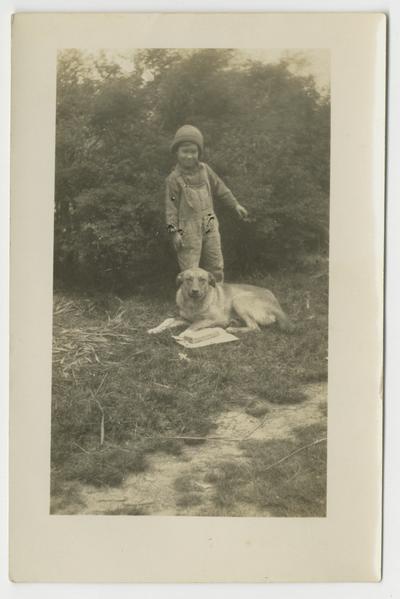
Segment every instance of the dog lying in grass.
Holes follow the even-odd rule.
[[[292,331],[292,326],[277,300],[271,291],[257,286],[241,284],[216,283],[214,276],[210,273],[200,268],[193,268],[184,271],[178,275],[177,280],[178,289],[176,299],[179,312],[179,318],[168,318],[158,326],[149,330],[148,334],[155,334],[160,333],[167,329],[188,325],[187,332],[213,327],[224,327],[228,332],[237,333],[259,331],[261,326],[266,326],[276,322],[282,331]],[[243,322],[244,326],[232,326],[232,322]]]

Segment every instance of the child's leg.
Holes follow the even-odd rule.
[[[177,252],[177,257],[179,265],[181,271],[191,268],[195,268],[199,266],[202,246],[202,240],[201,223],[192,223],[186,226],[183,232],[183,245]]]
[[[202,261],[204,269],[212,273],[214,276],[217,282],[223,282],[224,278],[224,262],[222,253],[221,242],[218,225],[215,218],[213,226],[209,231],[203,234]]]

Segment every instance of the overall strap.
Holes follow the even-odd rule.
[[[190,199],[190,193],[186,193],[187,188],[191,187],[186,183],[181,173],[177,172],[177,177],[176,179],[181,188],[183,196],[184,196],[186,202],[190,208],[194,209],[195,208],[192,203]]]
[[[190,187],[197,188],[202,186],[203,182],[197,185],[195,184],[192,185],[186,182],[184,177],[182,173],[178,171],[174,171],[176,172],[176,178],[181,187],[184,188]],[[200,161],[200,166],[203,171],[204,171],[205,175],[205,179],[204,183],[206,184],[208,189],[211,195],[211,188],[209,176],[207,168],[205,164],[201,162]]]
[[[211,196],[212,199],[213,197],[210,180],[208,171],[207,167],[205,163],[201,162],[200,164],[203,169],[205,173],[205,176],[206,182],[210,196]]]
[[[182,175],[178,173],[176,178],[178,182],[183,189],[187,187],[188,187],[188,185],[185,181]]]
[[[204,163],[200,163],[201,170],[204,171],[205,175],[204,181],[197,185],[191,185],[185,181],[183,174],[178,171],[176,179],[182,189],[182,193],[184,194],[187,204],[193,209],[194,207],[190,199],[190,192],[189,190],[203,187],[205,185],[212,201],[212,195],[210,182],[208,173],[206,167]],[[186,189],[189,192],[189,193],[186,193]]]

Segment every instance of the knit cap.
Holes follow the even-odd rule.
[[[190,142],[195,143],[199,148],[201,154],[203,151],[204,143],[203,136],[199,129],[191,125],[184,125],[178,129],[171,145],[171,150],[172,152],[176,150],[179,144],[186,142]]]

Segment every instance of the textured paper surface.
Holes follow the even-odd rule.
[[[11,375],[10,577],[16,581],[127,582],[288,581],[371,581],[380,579],[381,495],[381,384],[382,380],[385,49],[386,18],[381,14],[22,14],[13,18],[12,108]],[[331,56],[332,118],[330,228],[330,264],[328,466],[328,505],[326,518],[222,518],[98,516],[49,516],[52,270],[56,67],[56,49],[67,47],[103,48],[162,47],[327,48]]]

